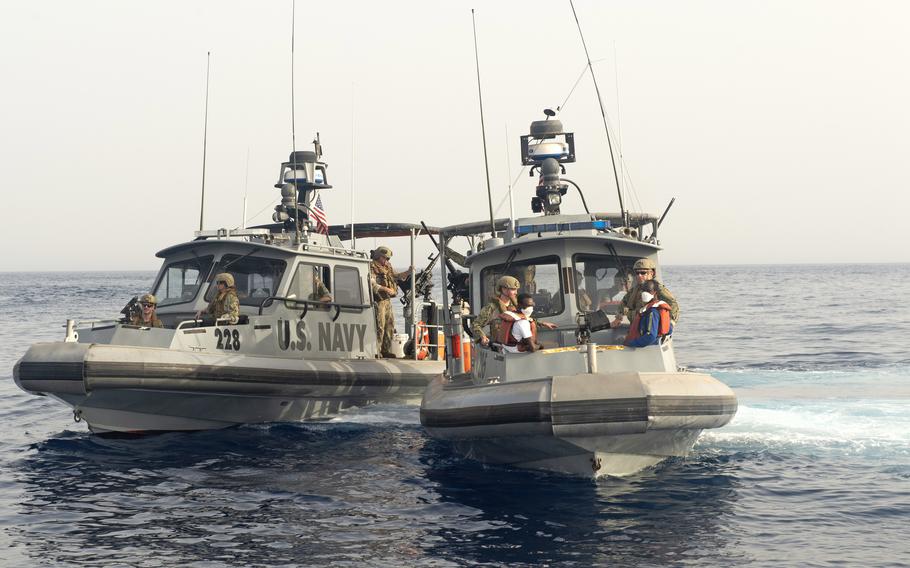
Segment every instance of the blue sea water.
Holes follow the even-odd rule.
[[[62,338],[65,318],[112,317],[129,297],[147,289],[152,273],[0,273],[0,415],[4,433],[0,446],[0,566],[595,566],[907,566],[910,561],[910,370],[910,265],[820,265],[816,266],[678,266],[665,268],[665,281],[681,302],[682,316],[674,337],[679,361],[690,368],[711,372],[736,390],[741,408],[729,426],[704,434],[689,457],[669,461],[630,478],[591,481],[500,467],[486,467],[459,457],[421,432],[416,407],[385,406],[357,409],[327,423],[244,426],[223,431],[113,439],[91,436],[60,403],[20,392],[11,380],[11,367],[32,342]]]

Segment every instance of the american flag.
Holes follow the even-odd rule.
[[[321,200],[321,196],[318,195],[313,205],[311,212],[311,220],[315,222],[316,224],[315,230],[320,233],[328,234],[328,228],[327,219]]]

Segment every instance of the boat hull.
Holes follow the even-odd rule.
[[[432,437],[452,441],[457,451],[479,461],[593,477],[629,475],[674,456],[686,456],[703,429],[721,427],[731,420],[737,409],[736,397],[727,386],[708,375],[696,373],[619,372],[560,376],[479,385],[468,380],[461,383],[437,379],[428,388],[421,406],[421,422]]]
[[[14,368],[14,379],[22,389],[35,394],[50,395],[73,407],[75,418],[86,421],[93,432],[125,432],[217,429],[242,424],[327,419],[348,407],[381,402],[417,403],[431,378],[442,371],[445,362],[371,359],[333,360],[309,360],[236,354],[232,355],[187,352],[161,348],[79,343],[46,343],[33,345]]]

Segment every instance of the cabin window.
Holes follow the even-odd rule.
[[[287,263],[283,260],[239,255],[224,255],[220,260],[216,269],[212,271],[213,276],[225,272],[230,273],[234,278],[237,295],[241,305],[260,306],[265,299],[276,294],[277,287],[281,280],[286,268]],[[216,287],[212,281],[205,297],[210,302],[217,292]]]
[[[302,300],[332,302],[332,283],[330,277],[330,269],[326,265],[306,263],[299,263],[295,274],[288,291],[287,297]]]
[[[496,294],[495,283],[502,276],[513,276],[517,278],[520,284],[519,293],[530,293],[534,297],[535,305],[535,314],[543,317],[556,315],[562,313],[564,309],[563,288],[561,284],[559,259],[556,255],[539,258],[515,261],[507,266],[503,264],[484,268],[481,273],[481,286],[482,298],[485,302]]]
[[[574,265],[574,284],[577,308],[581,311],[591,311],[603,309],[609,313],[613,312],[633,283],[631,268],[638,257],[621,257],[606,255],[577,254],[573,257]]]
[[[167,265],[160,280],[155,287],[153,294],[158,298],[159,307],[193,301],[202,283],[208,274],[214,257],[210,256],[202,256],[171,263]]]
[[[340,266],[336,266],[334,271],[335,279],[335,302],[343,304],[362,305],[363,301],[362,289],[359,271],[356,267]]]

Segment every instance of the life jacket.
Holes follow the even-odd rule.
[[[425,360],[429,355],[429,337],[428,326],[423,321],[419,321],[416,327],[415,336],[417,348],[416,353],[416,358],[419,360]]]
[[[641,336],[641,320],[643,315],[653,308],[659,315],[658,337],[662,338],[670,334],[671,330],[670,313],[670,306],[665,302],[661,300],[654,300],[636,313],[629,330],[629,334],[627,335],[626,342],[636,339]]]
[[[515,347],[520,344],[514,337],[512,333],[513,327],[517,321],[530,319],[521,312],[512,312],[508,311],[500,314],[499,317],[501,321],[499,333],[499,343],[509,346]],[[532,338],[536,338],[537,334],[537,328],[535,320],[530,320]]]

